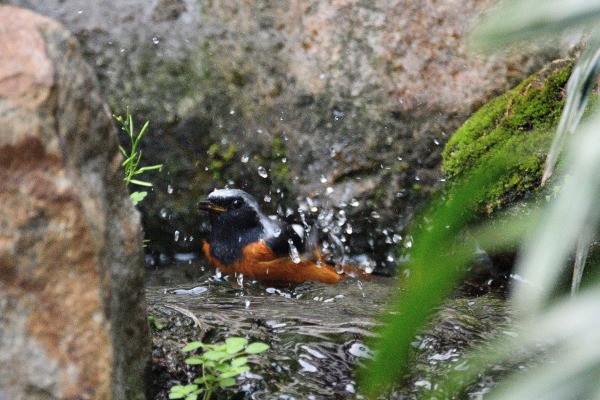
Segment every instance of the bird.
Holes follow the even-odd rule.
[[[288,283],[301,283],[307,281],[317,281],[333,285],[345,277],[345,273],[337,273],[336,269],[325,261],[319,251],[316,226],[307,226],[289,223],[278,218],[271,218],[262,212],[256,199],[242,189],[216,189],[208,195],[205,200],[198,203],[199,208],[209,213],[211,228],[208,240],[203,242],[202,249],[209,263],[224,274],[239,274],[261,281]]]

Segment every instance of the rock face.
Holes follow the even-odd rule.
[[[484,212],[488,214],[506,207],[513,201],[522,199],[525,195],[539,190],[545,162],[564,104],[566,87],[573,64],[572,58],[553,62],[521,83],[515,88],[492,100],[482,107],[457,130],[447,143],[443,153],[442,168],[448,179],[457,180],[475,168],[484,168],[491,158],[509,152],[519,160],[519,164],[489,190],[482,202]]]
[[[347,239],[350,246],[373,252],[373,244],[390,242],[412,213],[415,204],[439,185],[440,152],[447,138],[479,105],[508,89],[557,55],[542,53],[486,59],[468,54],[466,37],[472,24],[491,0],[307,1],[294,0],[250,2],[239,0],[221,2],[186,0],[110,0],[93,3],[76,0],[50,0],[41,2],[3,0],[31,8],[62,21],[82,41],[86,58],[94,65],[112,109],[120,114],[128,104],[142,121],[149,118],[159,135],[145,144],[149,162],[166,164],[144,211],[146,231],[152,235],[152,247],[161,243],[160,236],[183,251],[198,249],[200,240],[183,240],[203,235],[202,219],[193,205],[213,187],[232,185],[273,200],[265,206],[290,205],[279,198],[316,198],[323,208],[340,205],[353,228]],[[385,250],[375,253],[386,260]],[[256,173],[262,166],[268,175]]]
[[[0,377],[0,399],[144,399],[144,371],[148,364],[149,344],[141,258],[141,232],[138,214],[133,207],[122,182],[121,159],[110,115],[100,96],[96,77],[81,55],[77,41],[59,24],[28,11],[9,6],[0,6],[0,204]]]

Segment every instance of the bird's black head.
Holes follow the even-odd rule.
[[[224,235],[230,237],[243,232],[256,229],[263,230],[263,224],[262,220],[266,218],[261,212],[257,202],[250,194],[238,189],[222,189],[214,191],[207,196],[207,200],[199,203],[200,208],[209,212],[212,226],[213,236],[221,237]]]

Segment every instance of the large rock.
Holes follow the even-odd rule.
[[[319,197],[323,207],[342,205],[354,233],[345,235],[352,247],[366,251],[378,243],[390,242],[410,217],[415,204],[439,184],[440,152],[449,135],[476,109],[493,96],[503,92],[557,55],[542,52],[486,58],[469,54],[465,39],[474,21],[492,0],[395,0],[319,2],[295,0],[250,2],[243,0],[221,2],[186,0],[110,0],[92,3],[75,0],[49,0],[42,2],[3,0],[33,8],[65,23],[82,42],[86,57],[94,65],[112,108],[119,113],[129,104],[140,119],[151,119],[161,136],[146,144],[151,163],[165,162],[164,175],[156,180],[156,190],[145,204],[145,230],[153,236],[150,246],[159,246],[161,236],[181,250],[197,250],[204,227],[193,204],[212,187],[230,184],[247,189],[259,198],[269,197],[274,210],[282,193],[298,197]],[[266,168],[267,179],[257,173],[260,166]],[[385,261],[387,252],[379,249],[375,253]]]
[[[107,108],[101,98],[95,73],[84,61],[76,39],[57,23],[28,11],[9,6],[0,6],[0,372],[0,399],[144,399],[144,373],[149,360],[149,341],[143,283],[141,230],[138,214],[130,202],[122,180],[121,161],[116,134]]]

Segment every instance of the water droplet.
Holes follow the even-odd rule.
[[[371,217],[375,219],[379,219],[380,218],[380,214],[376,211],[372,211],[371,213]]]
[[[394,234],[392,238],[393,243],[398,243],[402,240],[402,236],[398,234]]]
[[[394,257],[390,254],[389,253],[386,259],[389,262],[393,262],[395,261]]]
[[[281,159],[282,163],[286,163],[287,161],[287,160],[285,157]]]
[[[345,230],[347,234],[351,235],[353,233],[353,229],[351,225],[349,224],[347,224]]]
[[[78,10],[77,12],[78,14],[82,14],[83,12],[83,10]]]
[[[158,45],[160,42],[160,38],[156,36],[155,35],[152,39],[152,42],[156,45]]]
[[[232,108],[229,112],[230,115],[234,115],[235,114],[235,110],[233,109]]]
[[[180,233],[177,229],[174,233],[174,241],[178,242],[176,241],[178,241],[180,236]]]
[[[268,176],[268,174],[266,170],[263,166],[259,166],[258,169],[258,174],[263,178],[267,178]]]
[[[244,279],[244,275],[240,273],[241,274],[237,274],[236,279],[238,285],[242,288],[243,288]]]
[[[160,210],[160,214],[161,218],[166,219],[169,217],[169,214],[167,209],[166,208],[163,208]]]
[[[329,194],[333,193],[334,189],[332,187],[327,187],[326,192],[328,194]]]
[[[360,203],[359,202],[357,199],[353,198],[352,200],[351,198],[350,205],[353,207],[358,207]]]
[[[321,175],[320,180],[321,183],[325,183],[327,182],[327,178],[323,175]]]
[[[272,198],[271,197],[271,196],[267,194],[267,195],[264,196],[264,201],[268,203],[270,202]]]
[[[290,257],[294,263],[298,264],[301,260],[298,250],[295,246],[292,239],[288,239]]]
[[[172,185],[168,185],[167,189],[167,193],[170,194],[172,194],[174,190],[173,186]]]
[[[277,228],[273,233],[274,237],[279,237],[282,231],[280,228]]]
[[[217,279],[221,279],[222,275],[221,271],[218,269],[216,269],[215,272],[215,278]]]
[[[249,160],[249,156],[247,155],[243,155],[241,158],[241,162],[243,163],[247,163]]]
[[[435,145],[439,145],[441,143],[436,139],[433,140],[433,141]]]
[[[340,210],[338,213],[338,215],[337,222],[338,226],[343,226],[345,222],[346,224],[347,218],[344,210]]]
[[[245,302],[245,308],[247,309],[249,308],[251,303],[249,299],[246,299]]]

